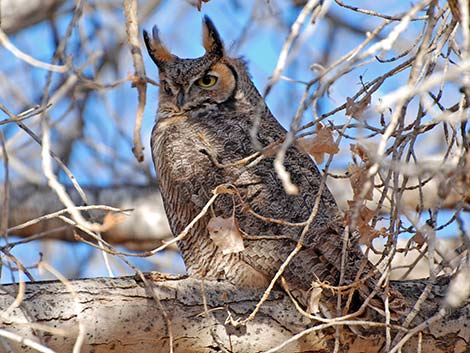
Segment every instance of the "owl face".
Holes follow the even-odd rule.
[[[159,39],[157,26],[153,28],[152,37],[144,30],[144,39],[150,55],[158,67],[160,80],[159,103],[159,118],[165,118],[183,114],[199,109],[207,109],[207,106],[220,104],[234,97],[236,88],[236,68],[230,63],[230,59],[225,56],[225,50],[222,42],[213,24],[206,16],[203,23],[203,44],[206,51],[204,56],[194,59],[181,59],[169,52]]]

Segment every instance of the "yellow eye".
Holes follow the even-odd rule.
[[[196,85],[202,88],[209,88],[213,86],[217,83],[218,79],[216,76],[207,74],[209,75],[206,75],[196,81]]]

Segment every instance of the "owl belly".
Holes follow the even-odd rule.
[[[174,236],[179,235],[187,226],[202,210],[208,201],[213,195],[214,188],[228,181],[217,170],[207,155],[201,152],[208,146],[203,144],[202,132],[182,121],[177,124],[159,124],[154,130],[152,138],[152,147],[156,171],[158,176],[166,213]],[[210,209],[189,231],[186,235],[178,244],[184,260],[188,274],[195,277],[216,280],[227,280],[234,284],[246,287],[256,287],[265,286],[269,281],[267,277],[242,260],[241,253],[224,254],[210,238],[207,229],[207,224],[214,212],[230,213],[232,209],[232,202],[227,195],[222,195],[216,202],[214,209]]]

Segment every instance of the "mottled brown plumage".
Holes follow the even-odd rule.
[[[206,16],[203,26],[203,43],[207,54],[197,59],[181,59],[169,53],[160,40],[155,26],[151,37],[144,31],[144,37],[149,53],[159,68],[160,84],[158,119],[152,133],[151,148],[166,210],[173,233],[177,235],[199,214],[212,195],[215,188],[222,184],[230,184],[240,196],[228,194],[219,196],[209,211],[178,244],[181,251],[189,274],[196,277],[225,280],[241,286],[258,287],[266,286],[298,242],[303,227],[267,221],[248,212],[244,203],[261,216],[291,223],[305,223],[313,209],[321,181],[321,175],[312,160],[295,146],[288,148],[284,164],[300,192],[296,195],[287,195],[273,167],[273,152],[254,164],[232,165],[236,162],[276,142],[281,141],[287,132],[272,115],[249,77],[243,60],[228,57],[213,23]],[[331,193],[326,187],[322,194],[317,214],[306,235],[302,249],[290,263],[283,275],[290,289],[308,291],[315,280],[337,286],[340,276],[343,231],[342,217]],[[209,237],[207,226],[210,218],[215,216],[228,217],[234,214],[241,230],[248,235],[244,240],[245,250],[236,253],[224,254]],[[351,283],[362,265],[368,272],[372,269],[355,242],[349,245],[345,281]],[[373,286],[376,276],[372,277],[361,292],[364,297]],[[255,125],[258,125],[256,136],[252,134]]]

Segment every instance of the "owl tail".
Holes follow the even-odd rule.
[[[345,268],[343,281],[338,288],[346,288],[346,290],[339,290],[349,302],[355,300],[355,306],[360,306],[367,302],[366,306],[386,317],[386,303],[388,303],[388,310],[391,319],[395,321],[407,314],[408,309],[408,305],[406,300],[401,293],[390,284],[386,287],[382,286],[383,281],[381,272],[371,263],[367,259],[363,254],[361,250],[357,247],[348,252],[349,261]],[[335,269],[341,270],[340,266]]]
[[[374,276],[365,280],[364,285],[361,285],[358,289],[359,296],[364,300],[369,300],[368,305],[367,306],[384,316],[386,316],[386,306],[385,304],[388,300],[388,309],[392,320],[396,321],[408,314],[408,303],[401,293],[393,287],[393,284],[389,284],[388,288],[384,288],[378,284],[382,274],[375,269],[375,267],[369,261],[366,266],[367,268],[364,272],[364,277],[369,273],[374,273]]]
[[[328,316],[337,316],[337,296],[341,294],[343,302],[342,308],[345,309],[342,315],[352,312],[360,308],[365,301],[368,307],[386,317],[386,304],[388,301],[388,309],[391,319],[396,321],[408,312],[408,303],[401,293],[390,284],[387,288],[383,288],[381,279],[382,273],[371,263],[367,259],[357,244],[352,244],[348,249],[345,263],[343,265],[343,246],[336,231],[330,230],[322,234],[316,233],[316,241],[303,248],[296,257],[294,257],[286,275],[287,282],[291,288],[298,288],[303,286],[302,290],[307,292],[307,298],[301,301],[307,307],[311,306],[313,292],[315,300],[320,300],[331,314]],[[319,291],[318,287],[321,287],[321,296],[318,295]],[[340,276],[343,279],[340,283]]]

